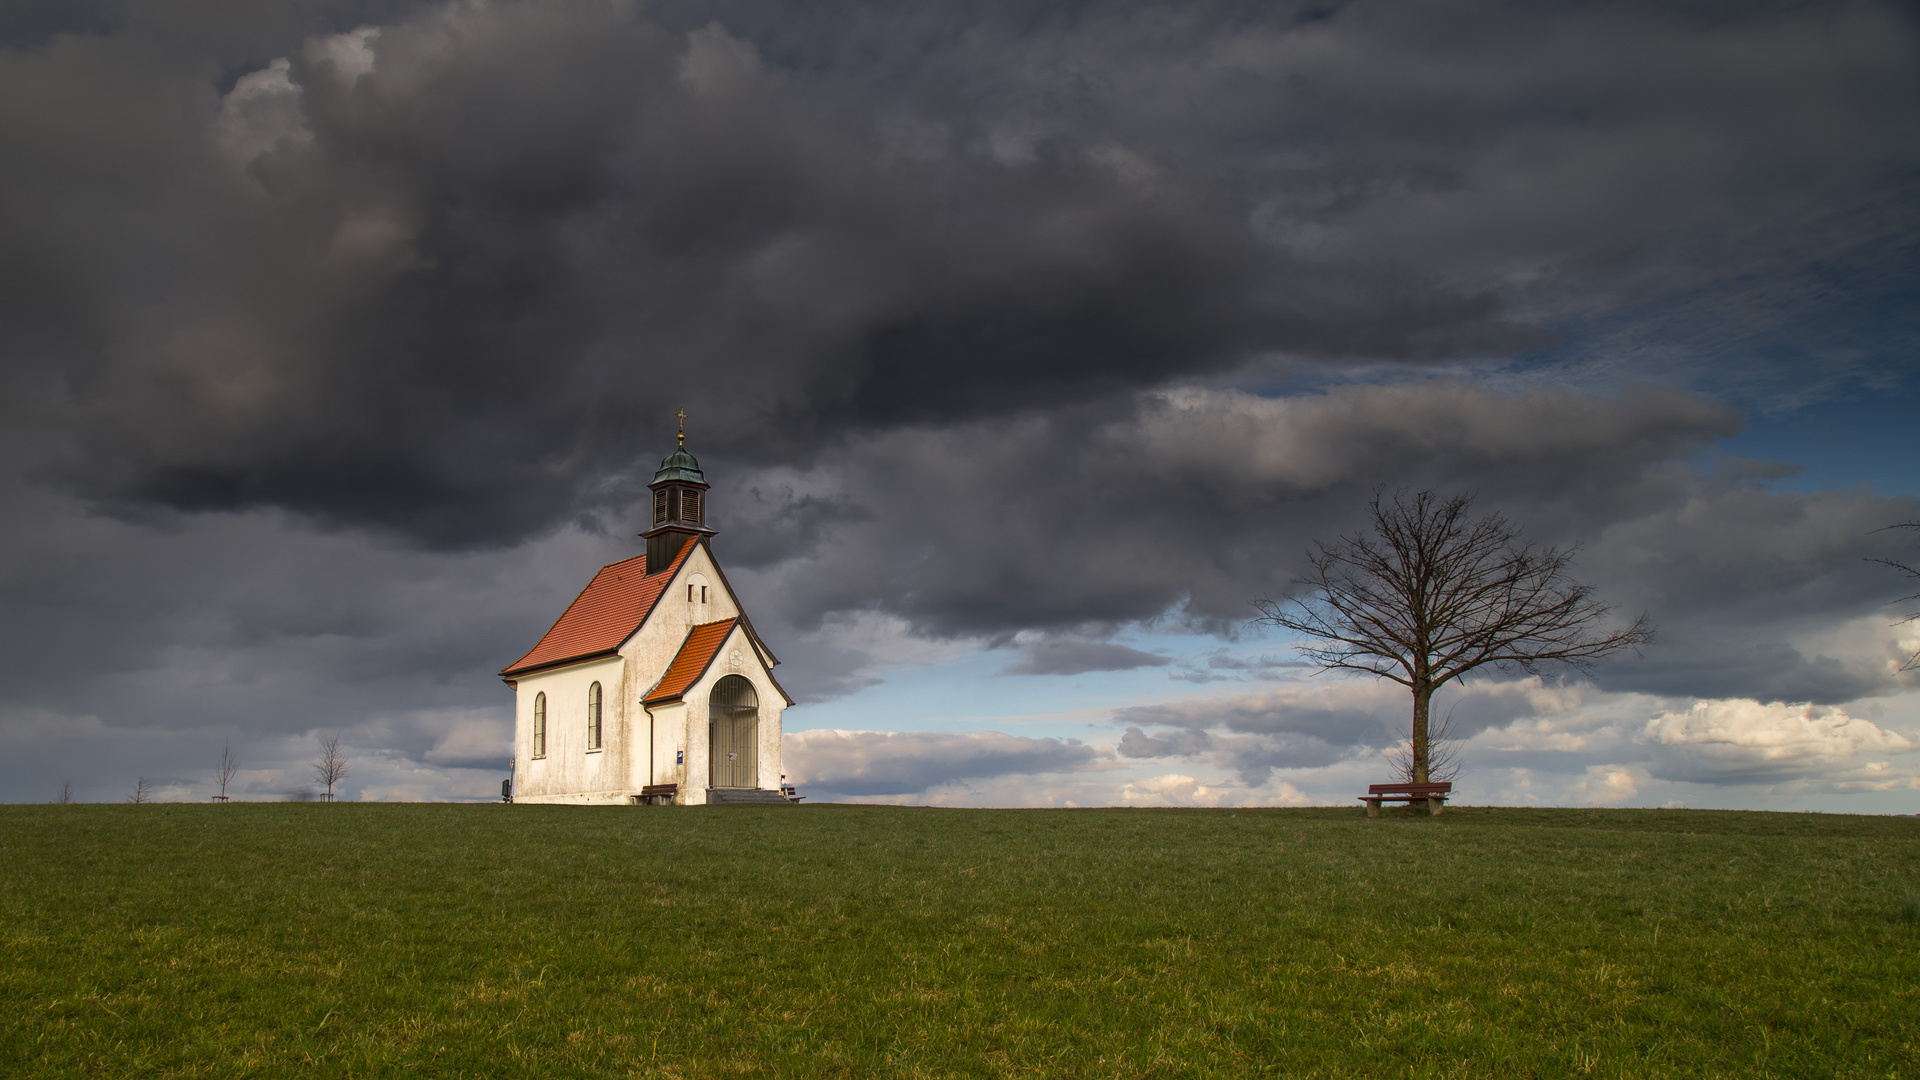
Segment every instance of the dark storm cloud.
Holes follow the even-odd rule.
[[[509,543],[634,494],[627,468],[679,402],[694,407],[701,444],[736,464],[812,460],[841,435],[1104,400],[1276,356],[1410,360],[1496,355],[1547,340],[1502,316],[1504,290],[1555,321],[1566,309],[1512,283],[1583,280],[1580,267],[1762,203],[1803,197],[1810,173],[1858,187],[1910,148],[1912,74],[1898,16],[1874,7],[1673,15],[1632,6],[1496,13],[1471,5],[1359,5],[1352,9],[1141,6],[1073,16],[1025,7],[837,7],[801,16],[772,6],[668,5],[657,11],[586,2],[432,6],[88,7],[28,18],[4,64],[9,203],[36,211],[7,219],[8,357],[39,430],[39,466],[113,507],[288,508],[333,525],[374,525],[438,547]]]
[[[1254,696],[1195,704],[1134,706],[1117,711],[1116,722],[1132,725],[1162,725],[1185,730],[1187,735],[1135,742],[1144,749],[1152,744],[1155,753],[1142,753],[1133,756],[1154,756],[1193,753],[1207,746],[1188,743],[1187,738],[1216,728],[1233,733],[1266,734],[1299,734],[1336,745],[1379,745],[1401,726],[1398,708],[1326,708],[1302,702],[1313,699],[1304,694],[1292,697]]]
[[[1738,426],[1727,410],[1681,395],[1650,393],[1616,401],[1546,390],[1513,396],[1451,382],[1385,388],[1351,387],[1322,395],[1272,400],[1234,393],[1186,392],[1154,400],[1125,418],[1070,411],[1013,422],[900,432],[850,445],[839,456],[843,498],[874,513],[873,521],[838,527],[788,583],[797,610],[823,612],[880,603],[931,633],[990,635],[1025,628],[1070,630],[1095,619],[1117,624],[1176,611],[1176,620],[1219,633],[1245,629],[1251,596],[1285,589],[1311,539],[1357,526],[1372,487],[1382,482],[1484,491],[1491,505],[1521,507],[1536,536],[1574,540],[1658,506],[1686,505],[1696,481],[1670,459]]]
[[[828,793],[855,796],[914,794],[942,784],[1010,775],[1075,771],[1093,765],[1099,753],[1079,740],[1023,737],[994,732],[947,733],[933,732],[870,732],[815,730],[788,735],[784,749],[793,782]]]
[[[1180,729],[1149,735],[1137,726],[1127,728],[1117,746],[1120,756],[1132,758],[1152,758],[1195,755],[1212,750],[1216,744],[1212,736],[1204,730]]]
[[[1643,660],[1609,664],[1601,681],[1610,688],[1708,697],[1735,696],[1771,701],[1839,703],[1913,684],[1899,673],[1898,650],[1881,606],[1888,590],[1868,560],[1885,548],[1881,524],[1911,516],[1916,500],[1875,498],[1862,489],[1801,494],[1774,493],[1750,482],[1706,482],[1682,501],[1614,523],[1596,538],[1586,563],[1590,573],[1613,584],[1612,599],[1630,609],[1646,608],[1664,619],[1660,639]],[[1863,625],[1864,635],[1833,636],[1848,621]]]
[[[1235,656],[1224,646],[1205,656],[1189,658],[1179,663],[1168,678],[1199,684],[1249,679],[1275,679],[1285,677],[1310,666],[1303,661],[1276,653],[1266,654],[1253,658]]]
[[[1236,774],[1244,785],[1263,785],[1275,769],[1311,769],[1333,764],[1375,747],[1395,745],[1403,722],[1397,698],[1380,686],[1353,684],[1329,688],[1293,686],[1270,692],[1206,701],[1126,707],[1115,712],[1113,721],[1127,726],[1116,748],[1121,758],[1140,759],[1200,757]]]
[[[156,514],[135,523],[87,513],[67,497],[7,484],[8,527],[0,530],[0,654],[5,656],[7,691],[0,703],[0,725],[18,752],[0,758],[0,798],[45,800],[48,777],[73,780],[82,799],[111,801],[139,773],[194,777],[198,786],[167,791],[165,798],[205,799],[213,760],[229,741],[245,762],[249,796],[278,796],[305,782],[317,732],[340,734],[366,764],[348,787],[356,798],[482,797],[496,788],[507,767],[510,696],[493,673],[527,649],[581,585],[581,571],[629,552],[620,540],[569,532],[537,546],[448,557],[349,533],[314,533],[282,513]]]
[[[1248,226],[1248,199],[1119,146],[1062,131],[1002,146],[984,119],[923,108],[895,118],[896,100],[831,73],[778,71],[716,23],[681,34],[599,3],[450,6],[303,45],[218,94],[205,56],[128,68],[122,61],[145,44],[138,19],[105,36],[66,35],[6,59],[15,101],[72,100],[65,115],[15,109],[6,124],[37,168],[13,175],[7,199],[42,211],[9,224],[10,277],[36,283],[13,309],[14,361],[40,380],[36,414],[63,436],[48,467],[101,500],[199,510],[279,505],[337,524],[375,524],[442,547],[512,541],[633,489],[609,483],[679,401],[695,407],[704,446],[749,459],[810,454],[825,433],[945,420],[1110,396],[1236,365],[1261,352],[1425,358],[1517,342],[1486,289],[1456,289],[1408,268],[1323,265],[1293,257]]]
[[[7,707],[101,717],[120,727],[245,729],[265,735],[360,725],[372,716],[497,702],[500,689],[493,673],[524,651],[556,613],[554,598],[578,590],[581,565],[601,562],[593,544],[577,538],[563,548],[451,558],[390,545],[370,545],[360,536],[305,532],[274,513],[181,517],[135,525],[80,512],[66,499],[13,487],[5,493],[16,527],[0,532],[0,591],[10,615],[0,632],[8,665]],[[438,736],[424,731],[408,737],[423,752]]]
[[[1009,4],[948,7],[839,4],[832,19],[789,24],[766,6],[745,2],[710,9],[783,61],[908,83],[935,70],[953,94],[1019,115],[1035,130],[1095,131],[1153,156],[1228,175],[1256,197],[1262,232],[1317,260],[1386,259],[1465,280],[1494,280],[1530,321],[1563,332],[1541,359],[1557,368],[1585,365],[1714,388],[1748,404],[1798,404],[1847,387],[1889,387],[1911,371],[1920,273],[1912,256],[1920,215],[1914,178],[1916,38],[1911,9],[1889,4],[1750,5],[1609,3],[1525,6],[1449,3],[1103,5],[1096,11]]]
[[[746,568],[770,565],[810,553],[825,541],[835,527],[873,520],[873,512],[840,497],[797,494],[790,483],[750,486],[727,482],[723,487],[726,496],[714,511],[729,529],[726,550],[729,565]]]
[[[1250,596],[1283,594],[1311,543],[1358,527],[1375,485],[1477,492],[1481,511],[1504,511],[1541,543],[1585,546],[1575,570],[1626,616],[1645,609],[1662,629],[1661,643],[1641,658],[1622,658],[1598,672],[1603,686],[1659,692],[1835,702],[1902,686],[1878,647],[1845,656],[1820,635],[1873,615],[1886,590],[1864,559],[1878,552],[1877,523],[1911,517],[1916,504],[1857,491],[1798,494],[1773,491],[1744,466],[1703,473],[1684,460],[1738,425],[1727,409],[1666,391],[1606,399],[1546,389],[1510,394],[1445,381],[1270,400],[1243,394],[1193,391],[1169,395],[1122,419],[1062,412],[1044,419],[896,433],[848,446],[837,496],[873,512],[871,521],[835,527],[811,557],[793,562],[772,590],[798,622],[817,612],[877,608],[903,617],[925,635],[981,637],[1143,620],[1223,634],[1249,634]],[[1037,484],[1029,465],[1046,462]]]
[[[1171,658],[1142,651],[1118,642],[1081,639],[1068,637],[1037,641],[1020,646],[1025,658],[1008,665],[1004,673],[1020,675],[1068,675],[1099,671],[1119,671],[1169,665]]]
[[[1149,736],[1137,728],[1128,728],[1117,746],[1120,757],[1132,759],[1183,758],[1200,757],[1235,774],[1242,783],[1254,787],[1265,783],[1275,769],[1312,769],[1331,765],[1351,757],[1355,748],[1351,742],[1333,742],[1308,735],[1288,733],[1251,737],[1216,736],[1203,731],[1188,731]]]
[[[1406,690],[1392,683],[1329,676],[1325,683],[1287,683],[1267,690],[1198,701],[1181,701],[1116,709],[1112,721],[1126,727],[1115,749],[1125,759],[1197,759],[1235,774],[1246,786],[1264,785],[1275,770],[1317,769],[1343,762],[1380,762],[1380,753],[1406,744],[1412,705]],[[1514,682],[1477,681],[1446,686],[1436,699],[1433,717],[1435,736],[1459,745],[1484,732],[1507,730],[1518,721],[1531,721],[1565,707],[1562,695],[1542,693],[1539,679]],[[1531,753],[1504,747],[1476,750],[1475,760],[1561,772],[1578,772],[1594,761],[1646,760],[1645,748],[1623,755],[1571,754],[1565,748]],[[1617,751],[1621,740],[1613,740],[1608,749]]]

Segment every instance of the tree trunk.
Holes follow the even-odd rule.
[[[1412,689],[1414,709],[1411,742],[1412,775],[1410,779],[1414,783],[1428,783],[1430,778],[1430,755],[1431,751],[1429,729],[1430,701],[1433,689],[1424,678],[1416,677]]]

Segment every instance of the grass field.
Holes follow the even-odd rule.
[[[846,806],[603,809],[452,805],[0,806],[0,1074],[32,1076],[1368,1076],[1920,1076],[1920,819],[1685,811],[1452,809],[1439,819],[1321,810],[945,810]]]

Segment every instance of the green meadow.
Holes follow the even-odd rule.
[[[841,806],[597,809],[486,805],[235,804],[0,807],[0,1073],[8,1076],[861,1077],[1663,1077],[1920,1077],[1920,819],[1695,811],[1451,809],[1439,819],[1358,810],[958,810]]]

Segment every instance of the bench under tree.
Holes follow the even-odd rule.
[[[1380,817],[1380,806],[1382,802],[1401,802],[1411,805],[1417,802],[1425,802],[1431,815],[1438,816],[1451,791],[1452,783],[1446,782],[1410,783],[1370,784],[1368,794],[1358,797],[1367,803],[1368,817],[1375,818]]]

